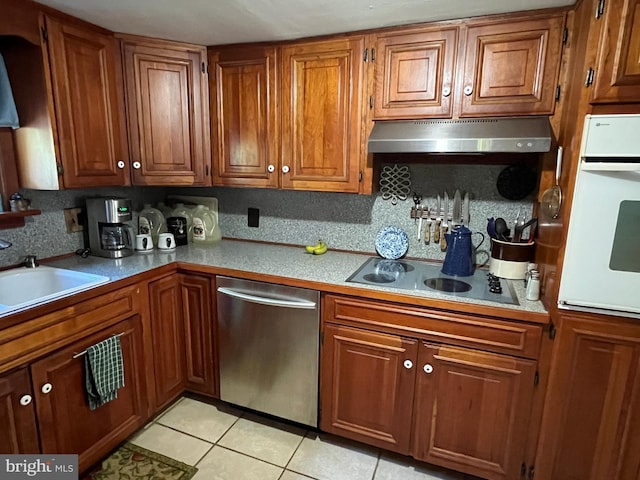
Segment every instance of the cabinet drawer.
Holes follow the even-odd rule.
[[[0,331],[0,372],[5,371],[30,361],[115,323],[139,311],[141,307],[140,286],[132,286],[116,290],[86,301],[59,310],[43,316],[34,318]]]
[[[368,301],[355,298],[328,295],[323,298],[323,321],[363,327],[452,345],[469,346],[484,350],[531,358],[538,358],[542,333],[542,326],[498,320],[485,317],[421,308],[410,307],[400,304]]]

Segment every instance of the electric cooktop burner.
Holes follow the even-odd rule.
[[[472,276],[466,277],[455,277],[443,274],[441,270],[441,264],[428,263],[424,261],[402,260],[388,260],[376,257],[371,257],[353,274],[348,278],[347,282],[375,285],[407,290],[437,291],[445,295],[493,301],[500,303],[517,305],[518,303],[510,282],[491,275],[482,270],[476,270]]]

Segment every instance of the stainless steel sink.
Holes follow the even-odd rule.
[[[0,316],[2,316],[67,296],[71,294],[86,290],[109,281],[109,277],[57,268],[41,266],[34,268],[23,268],[8,270],[0,273]]]

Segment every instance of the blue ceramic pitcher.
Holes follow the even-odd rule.
[[[460,225],[455,227],[451,233],[445,234],[447,245],[447,250],[443,266],[441,272],[447,275],[464,277],[473,275],[474,271],[474,250],[478,248],[483,242],[485,237],[481,232],[472,233],[483,237],[478,245],[473,245],[471,240],[472,234],[471,230],[464,225]]]

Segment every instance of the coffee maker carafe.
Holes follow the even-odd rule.
[[[132,220],[132,211],[130,199],[110,197],[87,198],[87,223],[89,247],[91,255],[112,258],[120,258],[134,254],[133,239],[135,237],[132,225],[128,223]]]

